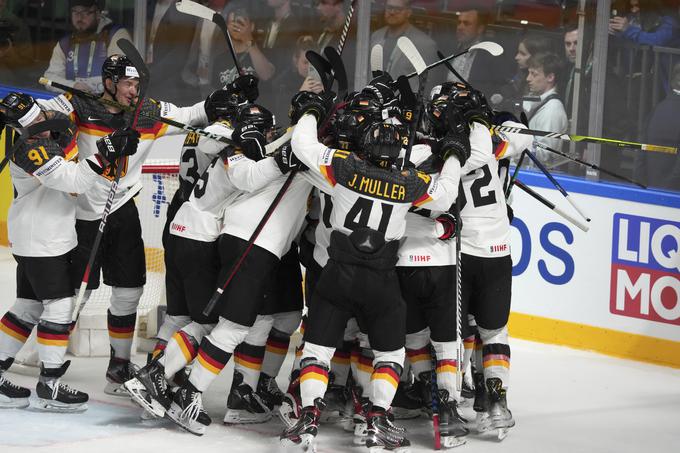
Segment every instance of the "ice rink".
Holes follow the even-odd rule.
[[[512,378],[508,401],[517,424],[502,443],[491,435],[469,435],[467,444],[454,449],[459,452],[548,453],[648,453],[680,451],[680,370],[644,364],[571,349],[512,339]],[[0,452],[52,452],[123,453],[136,452],[185,453],[273,452],[284,451],[277,443],[282,424],[276,419],[262,425],[226,426],[222,424],[232,370],[230,364],[202,399],[213,421],[205,436],[197,437],[181,430],[168,420],[140,422],[140,410],[127,399],[107,396],[103,393],[106,358],[71,358],[73,362],[63,381],[90,394],[89,410],[80,414],[59,414],[38,412],[31,410],[0,410]],[[368,451],[352,445],[352,436],[342,431],[341,425],[322,425],[318,439],[318,453]],[[3,313],[12,303],[15,289],[13,260],[6,248],[0,248],[0,309]],[[423,418],[402,422],[409,430],[413,453],[432,451],[431,423]],[[37,377],[10,372],[6,376],[17,384],[34,388]],[[472,416],[472,408],[464,408],[462,414]],[[285,375],[278,379],[280,386],[285,388]],[[289,359],[284,365],[285,374],[291,368]],[[134,361],[142,364],[143,356],[135,356]]]

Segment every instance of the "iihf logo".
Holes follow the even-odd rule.
[[[680,223],[671,221],[615,213],[613,228],[611,287],[610,294],[610,312],[614,314],[673,324],[680,325]]]

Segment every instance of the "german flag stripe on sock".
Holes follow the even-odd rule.
[[[152,352],[152,358],[156,358],[162,352],[166,349],[167,345],[167,343],[159,340],[156,344],[153,351]]]
[[[399,376],[395,370],[391,367],[387,366],[381,366],[376,368],[371,377],[371,381],[378,380],[383,380],[387,382],[392,385],[396,389],[398,386],[399,380]]]
[[[217,375],[223,369],[226,364],[220,362],[210,357],[204,350],[200,349],[197,355],[197,359],[201,366],[202,366],[212,373]]]
[[[361,371],[368,373],[372,373],[374,371],[373,368],[373,359],[369,357],[363,356],[365,355],[360,355],[358,358],[357,364],[357,368]]]
[[[195,358],[197,353],[195,344],[191,337],[185,332],[180,330],[174,334],[172,338],[178,345],[187,363],[191,362]]]
[[[455,373],[457,372],[457,360],[450,360],[446,359],[444,360],[437,361],[436,372],[438,373],[442,373],[446,372]]]
[[[109,310],[107,313],[107,320],[109,335],[111,338],[122,339],[130,339],[134,336],[134,332],[136,321],[136,313],[128,315],[120,316],[113,315]]]
[[[234,353],[234,359],[235,363],[247,368],[254,370],[260,370],[262,364],[264,353],[264,347],[262,347],[262,355],[251,355],[247,354],[241,350],[237,349]]]
[[[339,364],[344,364],[346,365],[350,363],[351,359],[351,355],[349,351],[344,351],[336,350],[331,360],[333,362]]]
[[[500,354],[488,354],[483,356],[483,364],[484,368],[496,366],[501,366],[509,369],[510,363],[510,357],[506,355]]]
[[[483,347],[483,343],[480,337],[479,336],[475,336],[475,340],[474,347],[475,350],[481,350]]]
[[[406,349],[406,354],[409,360],[413,363],[428,360],[426,361],[431,361],[431,356],[430,351],[428,346],[418,349]]]
[[[134,331],[135,327],[134,325],[125,327],[116,327],[109,324],[108,329],[110,337],[118,339],[131,339],[134,335]]]
[[[471,337],[464,338],[463,343],[464,341],[464,348],[467,349],[471,349],[475,347],[475,337],[473,336],[469,336]]]
[[[3,317],[0,321],[0,331],[6,334],[23,343],[26,341],[32,330],[32,325],[30,329],[22,324],[13,314],[8,312]]]
[[[289,347],[290,340],[286,341],[279,340],[268,338],[266,346],[266,352],[282,355],[286,355]]]
[[[214,374],[219,374],[226,364],[231,356],[231,354],[212,344],[206,336],[202,341],[196,357],[200,365],[202,366]]]
[[[315,365],[310,365],[303,368],[300,373],[300,383],[304,382],[310,379],[316,380],[322,382],[326,385],[328,384],[328,371],[326,368]]]
[[[42,330],[40,325],[37,332],[37,342],[42,345],[47,346],[51,346],[64,347],[68,346],[69,335],[68,332],[64,333],[50,333]]]

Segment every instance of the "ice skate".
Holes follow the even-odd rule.
[[[117,358],[113,356],[113,350],[112,352],[106,374],[107,384],[104,389],[104,393],[114,396],[128,397],[129,394],[123,385],[126,382],[134,378],[134,374],[136,371],[136,367],[128,360]]]
[[[325,404],[321,398],[317,398],[314,405],[303,408],[297,421],[294,425],[286,429],[280,436],[280,442],[284,447],[299,446],[302,451],[316,452],[315,441],[318,430],[319,420],[321,412],[324,408]]]
[[[168,385],[164,373],[164,367],[156,361],[152,361],[135,373],[135,377],[125,382],[124,385],[125,390],[129,393],[133,400],[149,413],[156,417],[163,417],[172,400],[168,396]]]
[[[441,445],[445,448],[454,448],[466,443],[466,436],[470,433],[466,427],[467,421],[458,413],[458,403],[454,400],[449,400],[449,395],[447,390],[439,390],[439,428],[441,439]]]
[[[0,362],[0,408],[24,408],[29,406],[29,398],[31,393],[29,389],[16,385],[9,381],[4,375],[4,374],[11,365],[13,361],[12,357]]]
[[[405,453],[409,452],[410,442],[405,436],[405,429],[395,426],[392,422],[387,412],[381,409],[375,410],[371,409],[367,415],[367,434],[365,446],[372,452],[377,452],[383,450],[394,451],[400,453]]]
[[[243,376],[239,371],[234,371],[233,379],[227,402],[227,410],[224,419],[224,424],[250,424],[263,423],[269,420],[272,415],[270,410],[257,394],[253,390],[249,385],[243,382]]]
[[[490,429],[495,429],[499,440],[503,440],[506,436],[510,428],[514,427],[515,423],[511,412],[507,407],[506,390],[502,388],[502,381],[498,378],[490,378],[485,381],[488,390],[489,408],[488,412],[489,416],[489,425]]]
[[[395,419],[399,420],[404,419],[410,419],[419,417],[422,413],[423,403],[420,393],[415,384],[400,382],[392,402],[392,409]]]
[[[346,414],[347,406],[347,402],[349,398],[347,389],[345,387],[331,384],[328,387],[324,396],[324,401],[326,402],[326,406],[321,415],[321,423],[331,423],[339,421],[349,415]]]
[[[278,386],[274,377],[273,377],[261,372],[258,382],[256,393],[262,401],[263,401],[270,411],[273,411],[276,407],[281,406],[284,395]]]
[[[463,376],[462,382],[461,397],[461,401],[459,402],[459,406],[464,407],[470,407],[473,403],[475,396],[475,388],[473,385],[472,379],[470,377],[470,373],[464,373]]]
[[[351,420],[353,427],[353,443],[356,445],[365,445],[368,430],[366,417],[369,409],[371,406],[370,400],[366,397],[360,397],[355,404],[354,413]]]
[[[203,407],[202,402],[202,393],[195,388],[189,381],[173,395],[172,402],[166,413],[168,417],[181,427],[191,433],[199,436],[203,435],[205,431],[212,421]]]
[[[468,428],[477,432],[478,433],[482,433],[486,431],[490,428],[488,412],[489,405],[488,396],[484,379],[483,373],[474,373],[473,377],[474,381],[475,394],[474,399],[473,408],[476,414],[475,422],[468,422]]]
[[[292,427],[298,420],[302,410],[300,390],[299,374],[299,370],[295,370],[291,375],[291,380],[287,391],[283,397],[281,405],[278,412],[279,417],[287,427]]]
[[[63,376],[70,364],[70,361],[66,361],[60,368],[46,368],[41,363],[41,374],[36,389],[37,396],[36,407],[40,410],[58,412],[84,412],[87,408],[86,402],[89,398],[88,394],[72,388],[67,385],[60,382],[60,378]]]

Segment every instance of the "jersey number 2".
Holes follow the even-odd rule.
[[[482,195],[482,189],[488,187],[492,180],[491,172],[487,164],[479,169],[483,172],[481,177],[476,179],[470,186],[470,194],[471,192],[473,206],[477,208],[494,204],[497,202],[495,190],[489,190],[487,195]],[[459,190],[463,197],[461,201],[461,210],[465,207],[467,200],[464,190]]]

